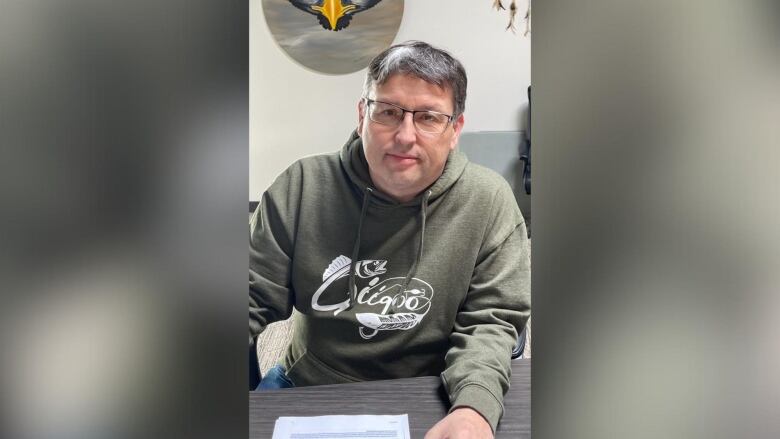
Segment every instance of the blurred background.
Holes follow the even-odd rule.
[[[246,322],[246,227],[248,116],[248,8],[245,2],[188,0],[115,2],[79,0],[71,1],[2,1],[0,16],[0,174],[2,304],[0,308],[0,438],[186,437],[246,437],[246,364],[244,355]]]
[[[256,4],[235,1],[103,2],[80,0],[66,2],[5,0],[0,15],[0,245],[0,436],[13,438],[170,437],[246,437],[246,201],[251,198],[249,168],[250,11]],[[534,112],[533,379],[533,437],[538,438],[664,437],[669,438],[778,437],[780,396],[780,283],[779,130],[780,100],[780,6],[773,0],[646,2],[549,0],[534,3],[531,47]],[[493,70],[515,65],[517,53],[494,50],[490,39],[469,39],[466,27],[461,47],[495,52]],[[482,91],[470,90],[470,102],[501,98],[506,83],[496,83]],[[446,34],[446,20],[428,22],[427,39]],[[254,58],[252,75],[269,73]],[[263,57],[277,57],[273,44],[260,51]]]
[[[779,437],[780,367],[780,324],[774,311],[780,304],[780,204],[780,151],[780,9],[777,1],[720,1],[586,2],[553,0],[534,3],[532,49],[534,183],[533,301],[534,305],[533,432],[535,438],[768,438]]]

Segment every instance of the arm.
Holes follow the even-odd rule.
[[[289,171],[281,175],[263,196],[261,202],[250,221],[249,236],[249,342],[251,347],[253,338],[262,332],[268,324],[289,318],[294,304],[294,292],[291,285],[292,258],[296,217],[295,201],[290,194],[288,182]]]
[[[479,413],[494,431],[503,413],[503,397],[509,386],[510,364],[511,351],[517,340],[517,333],[524,327],[530,314],[530,266],[529,247],[524,223],[508,186],[505,191],[500,191],[495,201],[492,218],[487,227],[488,232],[473,273],[468,293],[458,313],[450,340],[451,347],[446,356],[446,370],[441,374],[453,407],[445,421],[463,408],[470,408]]]

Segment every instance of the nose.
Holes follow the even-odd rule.
[[[413,121],[413,117],[412,113],[405,113],[403,119],[397,129],[396,136],[396,142],[401,145],[413,145],[416,141],[416,137],[417,133]]]

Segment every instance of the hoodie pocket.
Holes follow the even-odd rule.
[[[296,386],[322,385],[329,384],[339,384],[363,381],[338,371],[318,358],[309,351],[306,351],[290,368],[287,374]]]

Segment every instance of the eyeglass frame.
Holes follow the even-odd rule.
[[[368,106],[374,103],[379,103],[392,106],[401,110],[402,114],[398,124],[394,126],[396,128],[402,124],[405,117],[406,113],[412,114],[412,123],[416,130],[426,134],[442,134],[446,129],[455,119],[454,115],[450,115],[436,111],[430,110],[410,110],[389,102],[380,101],[364,97],[363,99],[366,103],[366,117],[373,122],[386,126],[392,126],[375,120],[371,118]],[[439,115],[447,116],[447,121],[442,130],[438,132],[432,131],[426,131],[419,129],[414,119],[416,113],[433,113]]]

